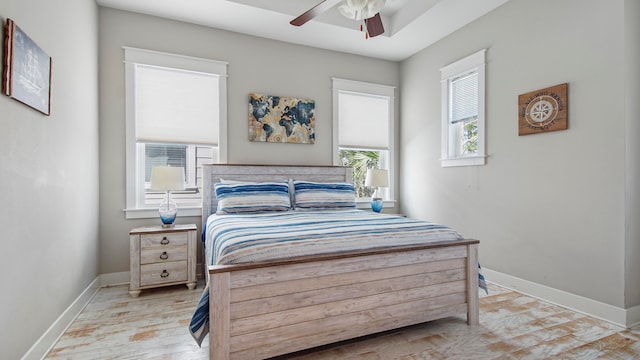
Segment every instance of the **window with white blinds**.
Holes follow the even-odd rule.
[[[441,163],[443,167],[456,166],[481,165],[485,164],[484,115],[485,50],[482,50],[441,69],[442,95],[442,154]]]
[[[391,86],[333,78],[334,164],[353,167],[353,178],[357,196],[366,199],[367,205],[370,200],[371,190],[364,186],[366,172],[367,168],[379,168],[388,170],[390,181],[389,187],[380,189],[385,200],[394,200],[394,187],[393,178],[394,164],[392,155],[394,144],[394,116],[395,88]]]
[[[180,205],[180,215],[197,215],[197,210],[201,205],[201,164],[223,161],[226,153],[226,63],[211,60],[125,47],[126,113],[127,179],[127,218],[156,217],[156,212],[144,209],[155,209],[165,194],[148,190],[152,166],[171,166],[184,168],[186,191],[172,192],[172,199]]]

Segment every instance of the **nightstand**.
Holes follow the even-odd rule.
[[[143,289],[179,284],[186,284],[189,289],[196,288],[197,227],[194,223],[187,225],[175,225],[171,227],[153,226],[131,229],[130,234],[130,269],[131,279],[129,292],[132,297],[137,297]]]

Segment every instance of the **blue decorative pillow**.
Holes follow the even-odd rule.
[[[355,192],[353,184],[349,183],[325,183],[302,181],[294,181],[294,206],[296,210],[324,210],[351,209],[356,207],[355,198]]]
[[[288,211],[291,207],[288,182],[265,182],[261,183],[218,183],[214,185],[215,193],[218,203],[217,214],[227,214],[258,213],[276,211]]]

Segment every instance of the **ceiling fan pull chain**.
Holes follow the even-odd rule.
[[[365,19],[364,18],[361,22],[360,27],[360,31],[363,32],[364,30],[365,34],[365,39],[369,39],[369,33],[367,28]]]

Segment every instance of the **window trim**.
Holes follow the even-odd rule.
[[[389,183],[388,191],[389,199],[384,200],[383,207],[395,206],[396,201],[395,194],[395,113],[395,91],[396,87],[392,86],[337,78],[332,78],[333,108],[333,129],[332,138],[333,164],[336,166],[342,165],[338,156],[340,147],[339,140],[339,92],[350,92],[367,95],[386,97],[389,101],[388,112],[389,110],[388,134],[389,138],[388,149],[374,149],[377,150],[388,150],[388,159]],[[365,202],[359,201],[358,207],[364,207]],[[366,201],[368,207],[371,201]]]
[[[441,73],[442,126],[441,149],[441,167],[467,166],[477,166],[486,164],[485,119],[485,58],[486,48],[459,60],[440,69]],[[451,81],[462,75],[477,71],[478,77],[478,117],[477,121],[478,131],[478,154],[454,157],[450,157],[449,150],[450,141],[449,106],[449,92]]]
[[[125,219],[154,218],[158,216],[156,208],[149,206],[139,206],[137,195],[137,179],[139,175],[136,160],[138,150],[135,133],[135,104],[134,100],[135,78],[135,64],[142,64],[214,74],[218,77],[219,112],[218,162],[227,163],[227,71],[228,63],[214,60],[123,46],[125,70],[125,136],[126,158],[125,172],[126,186]],[[179,216],[201,216],[201,207],[190,206],[180,207]]]

